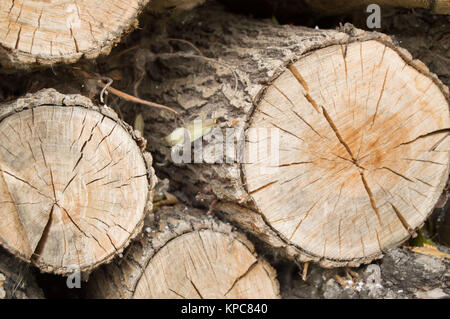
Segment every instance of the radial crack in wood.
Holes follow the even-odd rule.
[[[254,115],[249,126],[255,128],[272,126],[281,129],[280,145],[293,151],[280,153],[280,162],[312,162],[311,165],[291,167],[282,165],[274,173],[260,174],[267,169],[268,158],[259,158],[259,163],[243,163],[244,179],[249,190],[278,181],[275,186],[250,193],[255,204],[269,225],[290,242],[310,254],[333,261],[358,260],[378,255],[385,249],[403,241],[424,222],[424,217],[432,210],[448,174],[449,154],[428,151],[450,128],[449,108],[445,97],[428,77],[410,66],[396,51],[377,41],[349,43],[344,59],[341,46],[333,45],[316,51],[299,59],[267,87]],[[300,114],[306,125],[301,126],[295,118],[276,115],[265,101],[269,101],[285,112],[291,111]],[[414,188],[426,195],[425,199],[416,197],[408,187]],[[281,221],[285,217],[299,215],[300,221]],[[311,105],[321,105],[323,116],[311,109]],[[294,175],[302,174],[302,178],[283,184]],[[351,158],[352,165],[342,169],[344,162]],[[274,117],[268,122],[264,113],[270,114]],[[327,143],[315,131],[328,139]],[[355,212],[349,213],[350,207],[355,207]],[[373,73],[363,76],[365,70]],[[361,60],[365,62],[361,73]],[[335,161],[322,160],[335,157]],[[437,162],[443,166],[430,165]],[[405,156],[413,161],[404,161]],[[261,141],[261,149],[266,141]]]
[[[154,182],[149,154],[144,155],[137,142],[139,138],[130,127],[118,119],[114,112],[107,108],[97,108],[86,98],[79,96],[64,96],[53,90],[45,90],[1,106],[0,113],[1,148],[0,153],[0,205],[1,209],[0,230],[0,243],[17,256],[36,265],[43,271],[64,274],[78,269],[87,272],[112,258],[123,249],[142,227],[142,222]]]
[[[76,1],[64,0],[57,1],[33,0],[6,0],[0,2],[0,61],[5,67],[28,68],[34,65],[49,65],[60,62],[71,63],[83,57],[90,58],[95,58],[100,54],[108,54],[115,43],[119,42],[121,37],[137,26],[137,17],[149,0],[104,0],[100,1],[80,0]]]
[[[279,287],[274,269],[262,258],[257,255],[250,241],[240,233],[232,230],[231,226],[203,214],[199,211],[180,205],[173,207],[162,207],[155,213],[157,221],[156,225],[150,224],[156,231],[144,233],[140,239],[126,250],[123,258],[101,268],[93,273],[89,285],[90,297],[101,298],[132,298],[136,299],[165,298],[199,299],[224,298],[279,298]]]
[[[194,151],[213,158],[217,164],[195,163],[172,163],[159,167],[175,183],[181,184],[184,191],[195,194],[210,188],[219,200],[214,206],[217,212],[270,245],[277,251],[299,261],[313,261],[328,267],[362,264],[382,256],[383,251],[404,242],[422,224],[431,212],[444,188],[449,173],[450,125],[448,90],[424,64],[412,58],[407,51],[396,46],[388,36],[374,32],[365,32],[347,24],[338,30],[317,30],[293,26],[281,26],[231,14],[218,5],[209,3],[190,12],[193,21],[202,21],[202,26],[190,22],[183,25],[183,38],[201,48],[205,57],[218,58],[239,76],[238,90],[234,90],[234,79],[229,70],[217,65],[202,69],[203,62],[191,60],[179,64],[163,60],[148,65],[148,73],[164,74],[164,81],[153,76],[151,85],[142,85],[142,93],[166,105],[177,106],[186,123],[196,118],[217,118],[215,132],[204,136],[203,150]],[[171,133],[169,128],[156,120],[157,114],[143,111],[151,151],[162,159],[171,159],[171,151],[160,139]],[[217,144],[210,141],[218,128],[227,137],[223,152],[216,152]],[[167,25],[167,37],[174,38],[179,30],[175,22]],[[225,129],[247,130],[241,141]],[[179,96],[186,96],[198,102],[194,108]],[[211,42],[211,34],[221,34],[221,38]]]

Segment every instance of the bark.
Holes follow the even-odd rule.
[[[151,209],[152,190],[155,178],[150,154],[143,152],[145,140],[129,126],[120,120],[112,110],[106,107],[95,107],[89,99],[78,95],[63,95],[52,89],[40,91],[0,106],[0,130],[2,134],[0,156],[1,177],[0,182],[0,203],[3,216],[0,222],[0,242],[5,248],[18,257],[39,267],[41,271],[66,274],[76,271],[88,272],[99,265],[110,260],[124,249],[141,229],[146,210]]]
[[[300,27],[275,25],[230,14],[217,5],[211,4],[191,11],[182,24],[166,24],[166,32],[157,39],[175,38],[183,29],[183,40],[192,44],[179,44],[179,52],[166,52],[167,46],[152,46],[150,50],[140,49],[137,54],[144,62],[151,84],[140,83],[139,96],[173,107],[182,114],[185,124],[200,118],[206,126],[214,124],[224,132],[226,128],[272,127],[281,130],[280,141],[287,154],[280,155],[279,172],[263,172],[272,165],[261,163],[238,163],[235,151],[225,150],[226,155],[214,153],[215,147],[221,143],[212,133],[204,137],[203,153],[210,163],[221,159],[227,163],[210,164],[205,163],[175,164],[164,138],[176,128],[160,120],[165,114],[144,110],[146,134],[149,140],[149,148],[156,157],[161,170],[191,195],[210,190],[220,200],[215,208],[236,224],[297,261],[317,261],[323,266],[359,265],[380,257],[383,251],[399,244],[414,234],[414,229],[421,226],[441,194],[448,176],[448,142],[446,138],[449,128],[448,90],[420,61],[414,60],[407,51],[396,46],[388,36],[374,32],[368,33],[348,25],[339,30],[316,30]],[[244,153],[249,152],[251,143],[262,147],[264,138],[246,137]],[[307,177],[295,184],[289,184],[299,172]],[[401,191],[410,188],[418,196]],[[438,114],[434,121],[428,114]]]
[[[57,3],[50,1],[12,0],[0,2],[0,61],[3,71],[10,69],[28,69],[41,65],[48,66],[57,63],[72,63],[83,57],[90,59],[95,58],[101,54],[108,54],[113,46],[125,35],[137,26],[137,17],[149,0],[129,0],[92,2],[84,0],[72,3]]]
[[[349,1],[315,0],[306,0],[307,4],[312,10],[320,12],[325,12],[328,14],[337,14],[359,9],[363,9],[374,2],[369,0],[362,0],[347,2]],[[393,7],[416,8],[426,9],[433,13],[444,14],[450,14],[450,5],[448,1],[444,0],[439,0],[435,1],[429,0],[377,0],[375,3],[383,7]]]
[[[150,11],[156,13],[178,12],[192,9],[197,6],[204,3],[206,0],[152,0],[150,7]]]
[[[279,278],[284,298],[347,299],[417,299],[430,299],[449,298],[450,294],[449,283],[450,276],[448,259],[441,259],[428,255],[416,253],[405,247],[388,250],[383,259],[365,266],[353,270],[340,268],[331,270],[326,270],[314,265],[310,266],[306,280],[302,280],[296,269],[291,266],[290,271],[287,264],[283,266],[283,277]],[[282,271],[278,266],[278,272]]]
[[[248,13],[257,12],[262,12],[276,16],[292,16],[305,15],[309,13],[313,13],[319,16],[328,16],[345,14],[357,12],[361,14],[366,12],[367,6],[371,4],[377,4],[384,8],[392,7],[405,8],[418,8],[427,10],[431,13],[442,14],[450,14],[450,3],[446,0],[439,0],[435,1],[429,0],[380,0],[376,1],[366,0],[347,1],[323,0],[280,0],[282,1],[274,0],[257,1],[251,0],[242,1],[232,0],[220,0],[234,10],[238,12],[244,9]]]
[[[166,206],[159,209],[147,221],[145,233],[125,251],[123,258],[118,259],[94,272],[89,282],[89,295],[94,298],[134,298],[138,299],[161,298],[270,298],[279,298],[279,287],[274,269],[262,258],[257,255],[250,241],[242,234],[234,230],[232,226],[207,216],[203,212],[181,205],[171,207]]]
[[[42,291],[38,286],[35,279],[34,274],[28,264],[20,261],[4,250],[0,248],[0,299],[43,299],[44,295]]]

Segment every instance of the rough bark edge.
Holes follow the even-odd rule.
[[[178,205],[174,207],[162,207],[157,210],[155,214],[156,221],[152,234],[142,234],[141,238],[128,248],[123,259],[118,259],[114,262],[108,265],[102,267],[91,275],[90,285],[88,293],[88,297],[93,298],[120,298],[129,299],[133,298],[135,290],[145,270],[154,256],[172,240],[177,238],[182,235],[203,230],[209,230],[230,236],[230,239],[239,241],[244,245],[263,267],[272,282],[275,295],[280,298],[280,288],[275,269],[262,257],[258,255],[252,243],[247,239],[243,233],[237,231],[236,228],[229,224],[212,217],[208,217],[199,211],[188,208],[183,205]],[[99,284],[100,279],[106,285],[101,288]],[[126,273],[123,269],[127,269]],[[115,276],[111,274],[120,275]]]
[[[315,14],[324,17],[337,16],[357,12],[360,14],[364,14],[366,7],[372,3],[378,4],[383,9],[397,8],[412,9],[421,9],[433,14],[450,15],[450,4],[445,0],[422,0],[420,4],[414,1],[403,0],[401,1],[397,0],[395,4],[388,0],[376,1],[360,0],[342,1],[344,2],[341,6],[339,1],[334,1],[329,0],[325,1],[309,0],[266,0],[262,2],[262,6],[268,10],[270,9],[277,16],[278,14],[292,16],[300,14]],[[234,10],[237,11],[242,9],[242,2],[256,3],[258,1],[241,1],[237,4],[238,1],[220,0],[225,3]],[[249,11],[245,4],[243,7]],[[258,11],[257,9],[250,11],[252,12]],[[352,3],[344,3],[346,2],[354,2]]]
[[[284,272],[280,279],[284,298],[333,299],[387,299],[450,298],[450,287],[447,283],[450,278],[450,259],[438,258],[430,255],[413,252],[409,247],[399,247],[386,251],[383,259],[351,271],[342,268],[328,269],[321,268],[317,265],[310,265],[305,282],[299,275],[294,266],[286,263],[281,264]]]
[[[296,245],[291,243],[265,220],[264,215],[259,210],[253,199],[248,195],[251,210],[229,202],[220,203],[215,207],[224,213],[231,220],[242,227],[247,231],[258,237],[262,238],[271,245],[278,248],[284,247],[285,251],[284,256],[299,262],[314,262],[325,268],[330,268],[347,266],[356,267],[362,264],[366,264],[372,261],[383,257],[383,251],[378,254],[350,260],[346,259],[338,260],[315,255]],[[338,30],[347,35],[340,39],[332,39],[319,44],[315,43],[296,53],[296,58],[289,61],[285,61],[274,73],[269,82],[262,88],[258,92],[253,100],[253,106],[251,111],[247,114],[245,130],[249,127],[251,123],[253,115],[260,101],[270,84],[284,72],[287,66],[310,54],[314,51],[334,45],[347,45],[354,42],[361,42],[373,40],[380,42],[396,52],[405,62],[417,71],[432,80],[435,85],[437,85],[446,99],[450,110],[450,104],[449,89],[439,79],[435,74],[431,72],[425,64],[419,60],[413,58],[411,54],[405,49],[401,48],[388,36],[384,34],[376,32],[367,32],[356,28],[348,22]],[[433,193],[433,202],[437,202],[444,189],[449,175],[450,165],[442,178],[437,187],[438,192]],[[245,170],[242,164],[239,164],[241,178],[241,182],[247,194],[249,193],[247,187]],[[384,248],[384,251],[399,245],[410,238],[412,234],[408,234],[405,238]],[[421,228],[434,209],[432,207],[427,213],[423,223],[415,229]],[[267,236],[268,232],[272,236]]]
[[[35,55],[15,49],[7,48],[0,44],[0,72],[12,73],[15,70],[29,71],[41,67],[48,67],[58,63],[70,64],[74,63],[83,58],[90,59],[94,59],[101,55],[108,55],[114,46],[118,44],[121,40],[123,38],[137,28],[138,28],[138,17],[145,8],[150,0],[140,0],[139,5],[139,10],[131,17],[117,30],[111,32],[112,37],[106,39],[97,46],[85,51],[77,52],[63,56],[49,56]]]
[[[154,188],[157,180],[152,164],[153,159],[150,153],[145,151],[146,141],[141,135],[139,131],[135,130],[129,125],[120,119],[116,113],[111,108],[96,106],[86,97],[74,94],[68,95],[61,94],[54,89],[44,89],[32,94],[28,94],[12,102],[0,104],[0,122],[9,116],[27,109],[33,109],[37,107],[44,106],[81,107],[96,111],[119,124],[132,138],[136,143],[142,155],[146,169],[148,185],[148,192],[146,195],[146,205],[140,221],[123,245],[106,257],[93,264],[85,266],[79,265],[82,272],[87,275],[94,269],[102,264],[111,262],[116,255],[121,253],[137,236],[141,232],[146,213],[151,210],[153,206],[152,201]],[[27,263],[31,263],[40,269],[41,272],[68,275],[69,268],[65,267],[56,267],[39,262],[36,264],[15,250],[6,243],[0,240],[0,243],[6,250]]]
[[[445,15],[450,14],[449,8],[449,4],[446,3],[446,0],[422,0],[420,4],[414,2],[410,4],[408,0],[399,1],[393,4],[388,0],[374,2],[382,7],[401,8],[407,8],[414,9],[416,8],[423,9],[435,14],[441,14]],[[347,12],[351,12],[353,9],[343,10],[332,10],[336,7],[331,7],[327,5],[327,3],[320,2],[316,5],[314,0],[307,0],[306,5],[313,10],[317,12],[318,11],[326,12],[330,14],[341,14]],[[358,8],[363,9],[371,3],[370,1],[355,1],[354,8],[353,10],[358,9]],[[339,6],[336,3],[335,6]]]

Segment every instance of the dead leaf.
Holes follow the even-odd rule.
[[[177,128],[170,134],[165,137],[165,141],[171,146],[177,145],[178,144],[182,144],[184,141],[184,135],[185,129],[188,131],[191,141],[191,143],[205,135],[209,133],[216,124],[216,119],[207,119],[205,120],[196,120],[188,124],[185,128],[183,127]]]
[[[435,257],[441,260],[447,259],[450,260],[450,254],[448,254],[439,250],[434,246],[426,244],[425,243],[423,247],[407,247],[412,251],[421,254]]]

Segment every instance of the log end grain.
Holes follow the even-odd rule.
[[[163,298],[279,298],[279,287],[275,271],[265,260],[257,255],[251,242],[229,225],[201,214],[182,205],[171,207],[163,207],[156,212],[157,222],[149,230],[124,253],[124,258],[105,266],[94,272],[90,280],[91,297],[100,298],[136,298],[140,299]]]
[[[92,1],[84,0],[75,2],[71,1],[47,1],[13,0],[11,1],[2,1],[0,5],[0,62],[4,68],[28,69],[33,66],[40,65],[51,65],[57,63],[73,63],[82,57],[95,58],[100,54],[108,54],[115,43],[119,42],[121,37],[137,26],[137,17],[149,0]]]
[[[2,215],[0,222],[0,243],[17,256],[38,266],[42,271],[64,274],[79,270],[86,272],[111,259],[125,247],[134,236],[140,231],[154,184],[154,173],[151,167],[151,155],[143,154],[133,130],[119,119],[111,109],[94,107],[89,99],[76,95],[63,95],[51,89],[26,96],[11,103],[2,105],[0,112],[1,147],[0,152],[0,204]]]
[[[248,127],[275,130],[277,134],[269,135],[268,139],[249,140],[245,145],[248,152],[265,149],[275,139],[280,146],[278,153],[260,152],[261,156],[255,161],[243,165],[245,183],[256,207],[266,221],[284,240],[306,252],[332,263],[369,259],[415,235],[414,230],[423,224],[435,205],[447,181],[449,169],[450,118],[447,98],[432,79],[415,68],[401,57],[397,51],[385,44],[374,40],[343,45],[333,45],[307,54],[292,64],[264,90]]]

